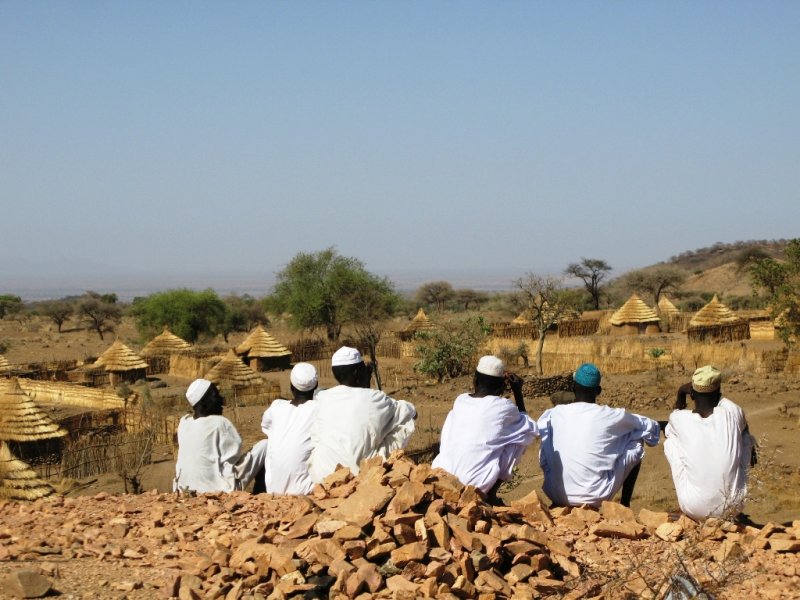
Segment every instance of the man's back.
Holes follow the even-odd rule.
[[[316,400],[310,400],[298,405],[282,399],[274,401],[265,412],[262,421],[262,430],[268,437],[269,443],[265,468],[265,482],[267,492],[277,494],[289,494],[302,495],[310,493],[313,487],[313,483],[308,472],[308,463],[312,450],[310,432],[316,407]]]
[[[242,441],[236,429],[228,419],[220,415],[211,415],[196,419],[189,414],[180,419],[177,433],[179,450],[176,465],[176,488],[188,488],[197,492],[232,491],[235,485],[234,465],[240,454]]]
[[[358,473],[358,465],[363,459],[378,455],[386,457],[394,450],[405,447],[414,429],[415,408],[409,402],[397,401],[378,390],[340,385],[320,392],[316,396],[317,407],[311,431],[312,448],[309,469],[312,480],[318,482],[334,471],[337,464],[349,467],[354,473]]]

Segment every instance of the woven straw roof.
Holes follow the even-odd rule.
[[[512,321],[513,324],[522,325],[526,325],[532,323],[528,316],[527,311],[523,311],[515,318]]]
[[[411,333],[414,332],[434,329],[435,327],[434,323],[429,319],[423,309],[419,308],[418,312],[406,328],[405,332]]]
[[[54,490],[51,486],[38,478],[36,474],[27,463],[15,458],[5,442],[0,441],[0,498],[16,500],[34,500],[51,494]]]
[[[126,402],[115,391],[104,388],[92,388],[72,383],[52,381],[34,380],[18,378],[19,385],[26,394],[40,403],[67,406],[88,408],[96,410],[104,410],[125,408]]]
[[[147,357],[152,356],[161,356],[190,349],[191,344],[171,332],[165,327],[162,333],[154,337],[141,351],[141,356]]]
[[[118,372],[142,369],[146,369],[148,365],[144,360],[119,340],[116,340],[96,361],[93,366],[96,367],[102,367],[107,371],[113,371]]]
[[[716,294],[715,294],[710,302],[700,309],[692,318],[689,323],[689,327],[697,327],[719,325],[736,323],[742,320],[729,308],[720,302]]]
[[[667,317],[680,314],[680,312],[676,306],[671,302],[667,296],[663,295],[659,298],[658,307],[658,311],[663,315]]]
[[[0,440],[8,440],[24,442],[56,438],[66,436],[67,432],[49,418],[21,388],[16,378],[12,378],[0,385]]]
[[[609,321],[612,325],[621,325],[631,323],[640,323],[659,322],[659,317],[639,296],[634,293],[623,306],[612,315]]]
[[[274,358],[278,357],[291,356],[291,351],[279,342],[259,324],[236,349],[236,353],[241,355],[246,353],[249,357],[264,358]]]
[[[12,367],[8,360],[2,355],[0,355],[0,373],[7,373],[12,371]]]
[[[252,369],[248,366],[235,354],[234,350],[230,350],[227,355],[203,377],[211,381],[218,386],[223,383],[227,383],[239,387],[264,384],[263,379]]]

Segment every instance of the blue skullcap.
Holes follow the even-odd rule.
[[[598,368],[593,363],[583,363],[576,371],[573,378],[576,383],[587,388],[594,388],[600,386],[601,374]]]

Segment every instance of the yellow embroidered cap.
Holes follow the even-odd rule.
[[[721,379],[721,372],[713,366],[707,365],[697,369],[692,376],[692,387],[694,391],[701,393],[707,393],[716,391],[720,389]]]

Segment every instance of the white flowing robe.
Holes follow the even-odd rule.
[[[414,429],[415,408],[411,403],[401,400],[394,400],[381,391],[341,385],[318,392],[315,398],[317,405],[311,431],[312,450],[309,465],[310,477],[316,484],[333,472],[338,464],[348,467],[356,475],[362,460],[375,456],[388,457],[394,450],[405,448]]]
[[[531,444],[538,433],[537,424],[527,415],[521,412],[511,400],[497,396],[475,398],[468,394],[462,394],[456,400],[444,423],[441,434],[440,452],[431,465],[441,468],[456,476],[465,485],[473,485],[487,494],[498,480],[506,480],[512,477],[514,467],[519,461],[526,448]]]
[[[659,423],[651,419],[616,408],[585,402],[576,402],[547,409],[537,421],[541,437],[540,462],[544,475],[543,490],[554,503],[562,506],[587,504],[597,506],[604,500],[610,500],[620,490],[625,478],[644,456],[642,441],[654,447],[658,442],[660,433]]]
[[[722,398],[710,416],[704,418],[688,409],[672,411],[666,430],[665,453],[670,465],[678,499],[681,509],[686,515],[699,520],[712,516],[721,516],[738,513],[742,509],[747,491],[747,470],[749,466],[753,442],[751,435],[745,431],[747,425],[742,409],[730,400]]]
[[[308,464],[312,449],[311,440],[311,428],[316,408],[316,400],[309,400],[296,406],[285,399],[276,399],[264,413],[261,426],[263,432],[268,438],[269,444],[265,469],[265,483],[267,492],[276,494],[303,495],[311,493],[314,483],[309,475]]]
[[[188,489],[199,493],[212,492],[228,492],[244,489],[256,473],[265,463],[268,441],[262,440],[255,444],[249,452],[241,453],[242,440],[234,425],[226,418],[220,415],[211,415],[196,419],[191,415],[186,415],[180,420],[177,432],[178,442],[178,455],[176,463],[176,475],[173,485],[173,490]]]

